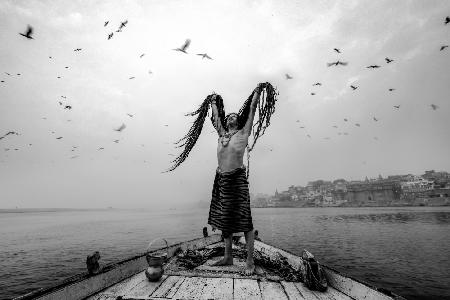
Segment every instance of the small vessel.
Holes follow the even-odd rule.
[[[302,257],[268,244],[258,239],[254,242],[255,273],[251,275],[244,275],[245,259],[240,254],[245,252],[245,238],[241,235],[233,236],[233,254],[234,264],[226,266],[213,266],[212,264],[223,256],[224,244],[222,236],[218,234],[209,235],[204,227],[203,237],[175,244],[143,253],[118,262],[101,267],[98,272],[94,274],[87,272],[71,277],[52,287],[40,289],[16,298],[15,300],[40,299],[44,300],[57,299],[77,300],[164,299],[273,299],[290,300],[297,299],[316,300],[387,299],[400,300],[404,298],[389,291],[371,286],[366,283],[343,274],[327,266],[321,264],[328,286],[324,292],[309,289],[297,275],[305,271],[305,264]],[[164,257],[163,274],[157,281],[151,281],[147,276],[149,265],[148,256],[153,257]]]

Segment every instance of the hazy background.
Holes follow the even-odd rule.
[[[208,117],[198,141],[187,160],[173,172],[161,173],[182,150],[171,144],[186,134],[194,118],[183,116],[198,107],[207,95],[215,91],[223,97],[226,112],[237,111],[259,82],[270,81],[280,92],[270,127],[258,141],[252,154],[250,166],[250,193],[269,193],[316,179],[358,179],[407,173],[420,174],[427,169],[450,170],[450,98],[450,49],[439,51],[440,46],[450,44],[450,24],[444,26],[444,18],[450,14],[450,1],[260,1],[2,1],[0,6],[0,79],[0,132],[17,131],[20,135],[9,135],[0,141],[0,208],[47,207],[101,208],[109,206],[123,208],[169,208],[181,204],[186,205],[210,198],[217,160],[216,156],[217,136]],[[25,31],[28,23],[34,27],[34,40],[28,40],[17,33]],[[171,50],[182,45],[188,37],[192,41],[187,54]],[[327,67],[326,63],[338,60],[349,62],[347,66]],[[128,25],[117,33],[120,22],[126,20]],[[204,59],[196,53],[207,53],[213,60]],[[113,131],[123,123],[127,126],[122,132]],[[380,69],[366,69],[371,64],[381,65]],[[64,109],[58,102],[73,106],[71,110]],[[386,65],[385,56],[395,60]],[[352,83],[360,88],[354,91],[349,87]],[[106,40],[109,32],[114,32],[112,39]],[[433,111],[431,103],[440,107]],[[293,77],[287,81],[286,72]],[[320,81],[322,86],[311,86]]]

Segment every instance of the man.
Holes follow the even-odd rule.
[[[246,266],[244,272],[247,276],[254,273],[255,268],[253,256],[254,242],[254,236],[252,219],[250,207],[250,201],[248,183],[246,175],[246,168],[243,162],[243,158],[252,129],[254,117],[258,103],[259,98],[264,84],[259,84],[255,90],[251,99],[250,110],[248,117],[243,127],[239,128],[238,113],[230,113],[225,119],[226,128],[225,129],[219,117],[218,109],[216,103],[216,95],[213,95],[211,104],[213,114],[214,126],[219,134],[217,151],[218,167],[216,171],[208,220],[208,224],[212,225],[213,229],[221,229],[225,242],[225,254],[223,258],[215,263],[215,265],[233,265],[232,248],[232,233],[237,232],[244,232],[247,250]]]

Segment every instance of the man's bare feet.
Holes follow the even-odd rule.
[[[229,265],[233,265],[233,257],[225,257],[223,258],[218,261],[213,263],[212,266],[218,266]]]
[[[248,276],[251,275],[253,275],[255,272],[255,266],[253,260],[252,262],[248,262],[247,260],[246,265],[246,266],[244,270],[244,274]]]

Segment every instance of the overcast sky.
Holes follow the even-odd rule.
[[[162,174],[181,150],[172,144],[185,135],[195,118],[184,116],[198,107],[207,95],[215,91],[223,97],[226,112],[237,111],[259,82],[268,81],[278,89],[279,94],[271,124],[254,148],[250,163],[250,192],[269,193],[286,189],[289,185],[306,185],[310,180],[343,178],[353,180],[397,174],[420,174],[429,169],[450,171],[450,47],[440,51],[440,46],[450,44],[450,24],[444,25],[445,17],[450,15],[450,0],[304,1],[14,1],[1,0],[0,5],[0,81],[0,136],[12,130],[21,135],[8,135],[0,141],[0,208],[29,207],[112,207],[125,208],[169,207],[209,200],[217,162],[217,136],[208,117],[198,141],[187,160],[173,172]],[[26,30],[27,23],[34,27],[33,39],[29,40],[18,34]],[[182,45],[187,38],[192,40],[186,54],[171,50]],[[349,64],[328,67],[327,63],[338,60]],[[121,32],[116,32],[121,22],[129,20]],[[113,131],[123,123],[127,126],[122,132]],[[204,59],[196,53],[206,53],[214,59]],[[378,69],[367,69],[368,65],[380,65]],[[387,65],[385,57],[395,60]]]

